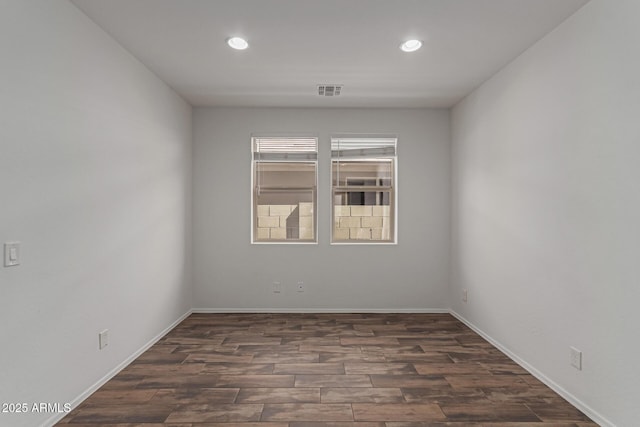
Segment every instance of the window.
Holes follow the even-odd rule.
[[[396,196],[397,192],[396,177],[397,158],[396,154],[397,138],[332,138],[331,143],[332,171],[332,243],[395,243],[396,227]]]
[[[279,138],[267,137],[263,138],[253,137],[252,142],[252,243],[316,242],[317,138]]]

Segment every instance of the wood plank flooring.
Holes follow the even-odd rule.
[[[64,418],[59,426],[127,426],[218,427],[233,426],[256,427],[319,427],[528,426],[578,427],[597,426],[592,421],[456,319],[448,314],[193,314]]]

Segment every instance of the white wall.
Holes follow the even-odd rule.
[[[636,362],[640,347],[640,316],[637,305],[640,298],[640,119],[640,25],[640,3],[635,0],[593,0],[454,108],[452,115],[453,163],[453,242],[452,305],[456,311],[596,413],[619,426],[637,425],[640,418],[640,370]],[[569,365],[569,345],[583,350],[583,371],[576,370]],[[469,289],[468,304],[461,303],[462,289]]]
[[[165,85],[66,0],[3,0],[0,4],[0,176],[2,187],[0,202],[0,242],[16,240],[22,241],[22,266],[0,269],[0,402],[69,403],[191,308],[190,248],[191,108]],[[0,426],[32,426],[45,422],[52,414],[0,415]],[[98,332],[106,327],[110,330],[110,344],[105,350],[98,351]]]
[[[194,117],[194,307],[221,310],[349,310],[409,310],[447,307],[450,202],[449,193],[449,115],[447,111],[425,110],[325,109],[239,109],[195,109]],[[399,138],[398,147],[399,222],[398,245],[329,246],[330,222],[330,154],[329,139],[332,134],[348,132],[396,134]],[[315,245],[250,245],[251,133],[313,133],[319,136],[319,178],[318,201],[319,244]],[[277,295],[271,292],[272,281],[282,281],[283,292]],[[305,281],[306,290],[303,294],[295,291],[297,281]]]

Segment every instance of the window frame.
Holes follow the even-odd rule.
[[[250,232],[250,241],[252,245],[271,245],[275,244],[294,245],[318,245],[318,216],[317,212],[318,202],[318,148],[319,144],[318,137],[314,135],[252,135],[250,139],[251,147],[251,161],[250,169],[251,177],[251,210],[250,219],[251,223]],[[258,163],[284,163],[313,164],[314,170],[314,186],[310,187],[266,187],[267,191],[276,191],[278,190],[295,192],[297,190],[302,191],[307,190],[311,191],[313,239],[288,239],[258,240],[257,236],[258,220],[258,215],[256,191],[256,170]],[[312,159],[288,159],[284,158],[280,159],[256,159],[256,151],[255,149],[257,140],[313,140],[315,145],[315,151]]]
[[[331,148],[336,140],[350,141],[364,141],[369,140],[374,141],[393,140],[394,150],[393,155],[383,154],[377,157],[334,157],[332,152],[330,156],[329,184],[330,212],[329,226],[330,230],[330,245],[398,245],[398,239],[398,138],[394,135],[356,136],[351,135],[347,136],[333,136],[330,138]],[[389,191],[390,215],[390,230],[392,234],[392,238],[388,240],[360,239],[336,240],[334,236],[335,224],[335,196],[336,192],[345,192],[349,187],[364,192],[384,192]],[[361,161],[365,162],[380,159],[391,159],[392,166],[391,171],[393,175],[391,179],[392,185],[386,186],[377,185],[373,186],[334,186],[333,174],[334,172],[334,162],[339,161],[341,159],[345,159],[341,161]],[[360,177],[355,176],[346,178],[355,179],[363,179]],[[375,179],[379,181],[384,178],[377,177],[365,179]]]

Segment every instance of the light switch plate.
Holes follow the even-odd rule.
[[[4,245],[4,261],[5,259],[4,266],[7,267],[16,266],[20,264],[20,242],[6,242]]]

